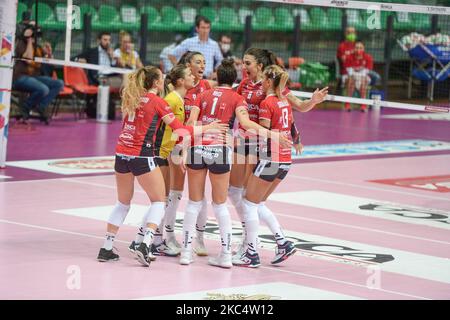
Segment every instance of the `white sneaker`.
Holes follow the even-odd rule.
[[[170,247],[175,250],[176,248],[179,251],[181,251],[181,246],[179,242],[177,241],[175,237],[168,237],[166,240],[166,244]]]
[[[208,264],[219,267],[226,268],[231,268],[233,264],[232,263],[232,258],[231,253],[220,253],[217,257],[213,257],[208,259]]]
[[[198,232],[197,235],[197,237],[195,241],[194,250],[195,253],[199,256],[208,256],[208,253],[206,247],[204,243],[203,236],[199,236]]]
[[[245,245],[243,241],[242,243],[240,243],[236,250],[235,249],[234,253],[232,257],[232,260],[239,260],[244,253],[245,253],[246,249],[246,243]]]
[[[194,261],[192,255],[192,251],[188,250],[181,250],[180,257],[180,264],[183,265],[188,265]]]

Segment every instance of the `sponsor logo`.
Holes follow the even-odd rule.
[[[124,129],[125,130],[134,132],[136,128],[134,125],[129,124],[125,124]]]
[[[114,167],[114,159],[91,159],[89,160],[77,160],[61,161],[49,162],[49,166],[59,167],[59,168],[82,169],[113,169]]]
[[[257,294],[249,295],[240,293],[234,294],[209,293],[207,293],[205,299],[208,300],[281,300],[281,297],[277,296],[273,296],[268,294]]]
[[[447,12],[447,8],[443,7],[436,7],[428,6],[427,9],[428,12],[439,13],[445,13]]]
[[[119,138],[125,140],[131,140],[133,139],[133,135],[128,133],[122,133]]]
[[[393,9],[392,5],[381,4],[380,8],[382,9],[389,10],[393,10]]]
[[[214,91],[213,94],[213,96],[218,97],[222,96],[222,92],[220,91]]]
[[[442,112],[449,113],[450,111],[450,109],[446,107],[430,106],[425,106],[425,111],[434,112]]]
[[[149,100],[149,98],[147,97],[142,97],[141,100],[142,103],[147,103]]]
[[[333,4],[337,7],[346,7],[348,5],[348,1],[338,0],[332,0],[331,2],[332,6]]]
[[[450,192],[450,175],[442,175],[440,176],[416,177],[412,178],[392,179],[371,180],[370,182],[380,183],[385,184],[392,185],[409,188],[431,191],[435,192],[446,193]]]

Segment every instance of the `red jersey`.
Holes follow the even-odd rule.
[[[199,82],[196,86],[188,90],[184,98],[185,120],[185,122],[189,119],[190,113],[192,106],[198,106],[198,102],[197,99],[199,98],[200,94],[207,90],[211,89],[211,87],[207,79],[203,79],[199,81]]]
[[[355,42],[348,41],[344,41],[339,44],[339,46],[337,52],[337,57],[339,62],[340,68],[340,72],[342,75],[347,74],[344,64],[346,59],[347,58],[354,53],[355,43]]]
[[[254,82],[248,78],[242,80],[237,89],[236,92],[244,97],[248,105],[248,111],[250,120],[254,121],[254,122],[258,123],[259,115],[259,107],[261,103],[265,98],[266,96],[262,89],[262,81]],[[286,87],[284,91],[283,90],[283,95],[288,95],[291,91]]]
[[[259,119],[265,119],[270,121],[270,130],[276,130],[288,137],[292,142],[291,133],[291,128],[293,121],[293,115],[290,103],[286,100],[281,100],[275,95],[270,94],[262,103],[261,102]],[[267,153],[271,161],[276,162],[291,162],[291,148],[283,148],[279,145],[276,145],[276,148],[272,149],[273,147],[269,139],[266,144],[262,146],[262,153]]]
[[[201,121],[202,125],[206,125],[216,120],[220,120],[221,123],[228,123],[231,129],[235,120],[236,115],[235,112],[237,108],[242,107],[247,108],[247,104],[243,97],[228,87],[217,87],[217,88],[208,90],[199,96],[199,104],[200,110],[199,117],[199,121]],[[195,145],[210,145],[215,142],[213,136],[204,135],[202,141],[195,141]]]
[[[166,101],[153,93],[147,93],[141,100],[139,108],[137,108],[133,118],[128,115],[124,118],[121,132],[116,149],[116,154],[120,154],[132,156],[151,157],[158,156],[166,124],[162,121],[162,117],[173,114],[170,107]]]
[[[356,71],[358,71],[365,68],[371,70],[373,69],[373,61],[372,56],[366,53],[364,53],[360,56],[359,57],[356,53],[351,55],[345,60],[344,66],[346,68],[352,68]]]

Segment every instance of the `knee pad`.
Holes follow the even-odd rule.
[[[146,223],[149,224],[154,224],[158,226],[159,226],[161,222],[165,212],[165,202],[153,202],[149,210],[148,211],[148,215]]]
[[[116,226],[119,227],[122,225],[129,211],[130,207],[129,205],[125,205],[119,202],[117,202],[110,215],[108,221],[108,223]]]

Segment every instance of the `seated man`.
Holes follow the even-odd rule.
[[[348,96],[352,97],[355,89],[359,91],[362,99],[366,98],[366,94],[367,88],[370,82],[369,71],[373,69],[373,60],[371,55],[365,53],[364,48],[364,44],[360,41],[355,42],[355,49],[354,53],[350,55],[345,59],[344,66],[347,74],[343,76],[343,80],[347,88],[347,92]],[[351,111],[351,107],[350,103],[346,103],[344,108],[348,111]],[[367,110],[367,105],[363,104],[361,106],[361,111],[364,112]]]
[[[34,107],[40,115],[41,120],[48,124],[48,118],[46,110],[49,105],[60,92],[64,85],[63,81],[53,79],[50,77],[42,75],[41,64],[34,62],[34,57],[40,57],[44,56],[44,50],[35,43],[34,33],[36,29],[32,26],[28,26],[23,31],[22,35],[18,38],[15,51],[16,60],[13,71],[13,78],[12,89],[15,90],[28,92],[31,94],[21,107],[22,121],[26,123],[30,115],[30,112]],[[51,51],[47,42],[45,53]]]

